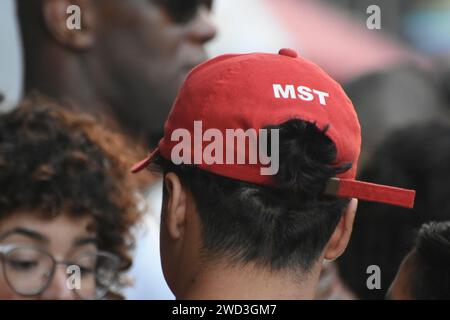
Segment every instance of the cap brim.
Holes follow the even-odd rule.
[[[140,161],[134,165],[133,166],[130,171],[131,171],[131,173],[135,174],[140,172],[149,166],[152,162],[154,158],[158,153],[159,155],[159,148],[157,148],[149,154],[146,158]]]
[[[325,194],[346,198],[356,198],[362,200],[387,204],[409,208],[413,208],[414,204],[415,194],[414,190],[405,189],[383,185],[347,179],[332,178],[329,181],[325,190]]]

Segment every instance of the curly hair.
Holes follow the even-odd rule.
[[[106,130],[98,125],[93,118],[68,111],[41,97],[36,96],[26,100],[14,111],[0,116],[0,220],[7,218],[19,210],[31,210],[44,219],[51,219],[61,214],[67,214],[73,218],[92,216],[100,250],[106,250],[119,256],[122,260],[121,271],[125,271],[131,266],[132,260],[129,252],[135,244],[130,228],[137,223],[140,216],[136,203],[135,191],[137,187],[127,178],[129,149],[125,147],[120,135]]]

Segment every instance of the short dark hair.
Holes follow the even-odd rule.
[[[445,221],[450,219],[450,198],[448,194],[448,181],[450,181],[450,128],[449,124],[434,121],[426,123],[412,125],[392,132],[378,148],[358,178],[383,184],[393,185],[417,190],[414,209],[408,209],[363,201],[359,203],[351,240],[345,252],[337,261],[339,268],[339,273],[347,286],[361,299],[384,299],[388,288],[394,279],[403,258],[413,247],[416,233],[422,224],[431,221]],[[380,290],[369,290],[366,285],[369,276],[366,272],[369,265],[378,265],[382,273]]]
[[[133,193],[134,185],[127,179],[125,165],[120,153],[120,136],[102,129],[94,120],[89,117],[70,112],[41,97],[34,96],[25,101],[14,111],[0,116],[0,220],[8,218],[19,210],[30,210],[43,219],[52,219],[63,213],[75,218],[89,216],[93,218],[99,249],[111,252],[119,256],[122,261],[121,269],[126,270],[131,264],[130,250],[135,242],[130,229],[138,220],[140,215],[136,205],[136,199]]]
[[[273,270],[290,269],[308,271],[321,253],[338,223],[345,207],[349,204],[349,199],[340,199],[322,194],[329,178],[350,168],[351,164],[336,168],[332,164],[336,157],[336,147],[330,139],[312,123],[299,120],[291,120],[270,129],[279,128],[279,154],[280,164],[279,171],[275,177],[277,184],[277,188],[257,185],[212,174],[191,165],[176,165],[160,157],[155,162],[164,173],[173,172],[177,174],[182,182],[191,192],[197,207],[201,222],[204,254],[207,259],[226,258],[231,263],[255,263]]]
[[[414,299],[418,299],[422,300],[427,299],[450,299],[450,221],[438,223],[434,222],[423,225],[418,234],[416,246],[412,257],[413,261],[410,272],[413,276],[409,277],[410,285],[410,293]]]

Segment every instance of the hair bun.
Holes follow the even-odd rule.
[[[280,166],[279,171],[275,178],[276,178],[279,188],[296,195],[302,194],[308,197],[315,197],[322,193],[326,185],[327,181],[338,173],[344,172],[350,168],[351,164],[338,168],[333,167],[332,164],[336,156],[336,148],[333,142],[324,134],[327,128],[323,131],[319,130],[314,123],[307,122],[300,120],[290,120],[280,126],[280,146],[279,150]]]

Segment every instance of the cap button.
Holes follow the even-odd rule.
[[[295,50],[288,48],[283,48],[279,50],[279,55],[287,56],[288,57],[297,58],[298,56],[297,52]]]

